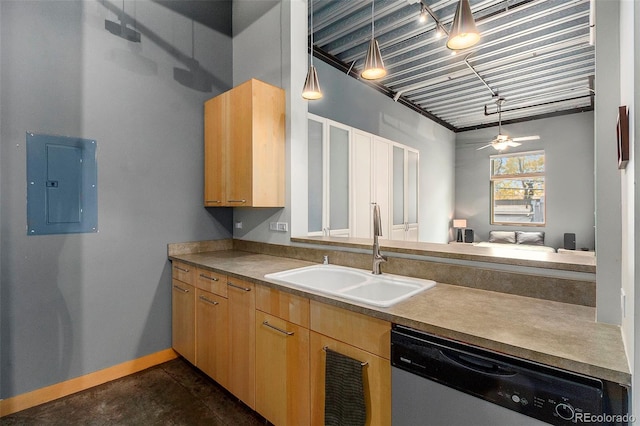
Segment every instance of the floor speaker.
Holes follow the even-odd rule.
[[[473,243],[474,241],[474,233],[472,229],[465,229],[464,238],[464,242],[467,243]]]
[[[575,250],[576,248],[576,244],[575,233],[565,233],[564,236],[564,249],[569,250]]]

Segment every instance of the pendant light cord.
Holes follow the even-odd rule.
[[[374,10],[375,0],[372,0],[372,41],[374,38]]]
[[[313,15],[313,0],[311,0],[311,47],[311,66],[313,66],[313,50],[314,52],[313,43],[314,36]]]

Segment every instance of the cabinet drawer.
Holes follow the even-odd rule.
[[[226,275],[221,274],[211,271],[205,269],[197,268],[197,279],[196,286],[200,289],[216,294],[223,297],[227,297],[227,286],[226,282],[227,280]]]
[[[256,308],[262,311],[303,327],[309,328],[309,299],[270,288],[259,284],[256,288]]]
[[[310,329],[340,341],[372,353],[386,359],[390,359],[390,332],[391,326],[389,322],[315,301],[310,301]]]
[[[193,285],[195,285],[196,267],[182,262],[176,261],[172,261],[172,275],[174,279]]]

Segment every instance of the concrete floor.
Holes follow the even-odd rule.
[[[7,416],[0,418],[0,425],[153,425],[265,425],[266,421],[201,372],[182,359],[178,358],[135,374],[35,407]]]

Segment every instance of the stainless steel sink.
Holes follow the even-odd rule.
[[[265,278],[280,283],[308,289],[336,296],[379,307],[388,307],[430,288],[436,285],[434,281],[387,274],[375,275],[368,271],[335,265],[327,265],[321,264],[274,273],[265,275]]]

